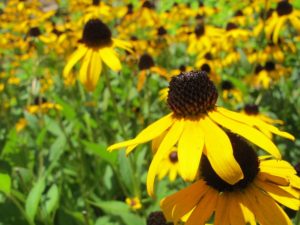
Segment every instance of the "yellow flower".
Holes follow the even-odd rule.
[[[244,118],[248,121],[254,126],[258,128],[262,132],[271,139],[272,138],[272,134],[271,130],[273,129],[273,126],[269,126],[267,125],[278,124],[283,124],[283,122],[284,121],[280,120],[273,119],[259,112],[259,106],[254,104],[246,104],[242,112],[243,113],[244,113],[246,117]]]
[[[279,36],[280,31],[285,24],[289,21],[298,32],[300,32],[300,11],[294,8],[293,7],[288,1],[280,1],[282,2],[278,2],[276,9],[273,13],[271,17],[267,20],[265,31],[268,39],[272,39],[275,44],[279,43],[278,42]]]
[[[171,148],[168,154],[167,153],[163,159],[162,159],[157,171],[158,179],[160,180],[164,178],[167,174],[169,176],[169,180],[172,182],[175,180],[178,174],[180,175],[178,160],[178,153],[176,148],[174,147],[172,148]]]
[[[234,103],[240,103],[242,100],[242,92],[236,88],[232,82],[228,80],[223,80],[221,83],[222,94],[222,98],[226,101],[227,101]]]
[[[22,131],[27,125],[27,120],[25,118],[21,118],[21,120],[20,118],[16,125],[16,130],[18,133]]]
[[[100,74],[102,70],[102,61],[110,68],[114,71],[119,71],[121,68],[121,64],[118,58],[114,49],[115,47],[119,47],[130,51],[130,44],[124,41],[112,38],[112,35],[110,30],[101,20],[97,19],[93,19],[88,21],[84,28],[81,42],[76,51],[72,55],[68,61],[63,71],[63,74],[66,79],[70,79],[71,70],[75,65],[78,61],[82,59],[82,63],[79,74],[79,80],[83,83],[87,90],[92,91],[94,90],[97,84]]]
[[[62,109],[61,105],[54,103],[48,102],[45,98],[41,97],[43,98],[36,98],[34,104],[28,106],[26,110],[27,110],[28,113],[33,114],[42,113],[46,113],[50,110],[53,109],[58,111]]]
[[[137,197],[133,197],[135,198],[126,198],[126,200],[125,200],[127,205],[132,209],[134,210],[138,210],[138,209],[142,208],[142,206],[139,198]]]
[[[156,73],[160,75],[165,77],[166,76],[166,72],[164,69],[157,66],[156,67],[153,59],[149,54],[145,53],[140,57],[138,65],[140,71],[138,75],[138,79],[137,90],[140,91],[141,91],[142,87],[143,87],[147,77],[148,73]]]
[[[172,221],[176,224],[185,217],[186,225],[205,224],[213,215],[215,224],[227,225],[232,224],[244,225],[249,224],[254,225],[258,223],[268,225],[291,225],[291,221],[280,206],[282,205],[297,211],[300,205],[300,179],[297,175],[293,167],[286,161],[274,159],[265,156],[257,157],[256,152],[252,149],[248,143],[238,136],[232,134],[228,134],[233,147],[234,155],[244,174],[244,178],[234,185],[228,183],[221,179],[215,172],[206,156],[201,159],[200,170],[202,178],[188,187],[172,195],[167,197],[161,201],[161,207],[167,220]]]
[[[231,144],[228,137],[223,129],[224,128],[242,136],[271,154],[277,158],[281,157],[278,149],[273,142],[257,129],[243,121],[243,114],[232,112],[221,107],[217,107],[216,103],[218,96],[217,89],[209,79],[205,72],[191,71],[172,78],[169,87],[168,99],[167,101],[170,108],[173,112],[167,115],[150,125],[138,134],[136,138],[123,142],[112,145],[107,149],[110,151],[120,148],[127,147],[126,153],[128,154],[138,145],[147,142],[156,138],[165,132],[166,133],[154,156],[150,166],[147,178],[147,188],[150,195],[154,193],[153,187],[157,171],[160,165],[161,161],[168,153],[170,149],[177,145],[178,149],[178,162],[182,177],[186,180],[193,181],[197,173],[201,156],[203,152],[208,157],[213,168],[220,177],[230,184],[234,184],[245,177],[239,165],[234,158]],[[293,136],[274,127],[272,131],[281,136],[294,140]]]

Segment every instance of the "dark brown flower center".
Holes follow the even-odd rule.
[[[167,223],[167,222],[162,212],[161,211],[158,211],[150,213],[148,217],[147,218],[147,225],[173,225],[173,223]]]
[[[274,71],[275,70],[275,66],[274,62],[270,61],[268,61],[267,63],[266,61],[265,68],[267,71]]]
[[[292,14],[293,8],[293,6],[287,1],[282,1],[278,3],[276,9],[277,14],[280,16],[289,15],[291,12]]]
[[[211,70],[210,66],[206,63],[205,63],[201,66],[201,70],[207,72],[209,74]]]
[[[258,64],[255,68],[255,74],[257,74],[263,70],[264,68],[262,65]]]
[[[205,28],[203,24],[198,24],[195,28],[194,32],[195,32],[197,38],[198,38],[205,34]]]
[[[181,72],[185,72],[186,70],[186,66],[185,65],[181,65],[179,68],[179,69]]]
[[[157,29],[157,33],[159,36],[163,36],[167,34],[167,30],[162,26],[161,26]]]
[[[209,52],[205,54],[204,57],[204,58],[208,60],[212,60],[213,58],[212,54]]]
[[[232,145],[234,157],[240,166],[244,174],[244,178],[233,185],[229,184],[220,178],[216,173],[212,167],[208,159],[205,155],[202,155],[200,166],[201,173],[204,179],[208,185],[214,188],[220,192],[228,192],[237,191],[245,189],[248,185],[252,183],[259,171],[259,160],[256,153],[252,148],[245,140],[240,137],[236,135],[231,133],[226,133],[230,139]]]
[[[169,155],[169,158],[172,163],[177,163],[178,161],[178,155],[176,151],[172,151]]]
[[[86,24],[83,31],[82,39],[81,41],[89,47],[92,48],[98,48],[110,46],[112,45],[112,34],[108,26],[98,19],[90,19]]]
[[[98,6],[100,4],[100,0],[92,0],[92,4],[95,6]]]
[[[202,115],[214,109],[218,97],[218,93],[216,87],[210,79],[205,71],[192,71],[190,72],[182,72],[177,76],[172,78],[169,85],[168,99],[167,100],[168,105],[175,115],[181,117],[191,117],[191,118]]]
[[[33,27],[29,29],[28,34],[29,36],[33,37],[37,37],[41,35],[41,32],[39,28],[37,27]]]
[[[224,90],[230,90],[234,89],[234,86],[232,82],[228,80],[225,80],[221,82],[221,89]]]
[[[251,115],[258,115],[259,113],[259,109],[258,105],[254,104],[247,104],[244,106],[244,110],[246,114]]]
[[[148,54],[143,54],[140,58],[138,65],[140,71],[141,70],[149,69],[155,65],[153,58]]]
[[[154,3],[153,3],[149,1],[145,1],[142,6],[143,8],[154,9],[155,9],[155,7]]]
[[[231,30],[237,29],[238,27],[235,23],[229,22],[226,26],[226,31],[230,31]]]

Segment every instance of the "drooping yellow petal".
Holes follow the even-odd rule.
[[[213,119],[215,122],[224,127],[235,133],[240,135],[246,139],[260,147],[271,154],[275,157],[277,158],[281,158],[281,156],[279,150],[273,142],[262,133],[258,130],[252,127],[236,121],[231,119],[216,111],[214,111],[209,113],[209,117]]]
[[[205,151],[208,158],[212,167],[217,174],[224,180],[228,183],[233,184],[237,183],[240,180],[244,178],[243,173],[239,165],[236,161],[233,155],[233,151],[231,143],[228,137],[225,132],[212,121],[207,117],[203,117],[199,122],[203,131],[204,135],[205,145]]]
[[[291,225],[291,222],[285,213],[271,197],[263,192],[261,190],[251,186],[250,185],[245,192],[247,199],[251,206],[251,209],[254,213],[259,223],[263,225]]]
[[[218,198],[219,193],[215,190],[213,188],[209,188],[208,190],[200,201],[195,208],[185,224],[186,225],[205,225],[205,222],[209,220],[216,206]]]
[[[297,199],[289,193],[281,189],[278,185],[267,182],[260,181],[259,179],[256,179],[255,182],[256,185],[265,191],[274,199],[281,204],[294,210],[298,211],[299,207],[300,207],[300,203],[299,199]]]
[[[68,76],[71,70],[74,66],[86,53],[88,49],[83,45],[80,45],[76,51],[72,54],[65,67],[64,68],[63,72],[63,76],[66,77]]]
[[[178,143],[178,159],[179,167],[181,172],[181,176],[188,181],[193,181],[197,173],[199,167],[200,159],[202,154],[204,143],[204,135],[202,131],[198,121],[185,120],[184,130],[180,139]]]
[[[147,190],[149,195],[153,197],[154,189],[154,183],[158,168],[160,163],[163,158],[177,142],[181,135],[183,128],[183,120],[179,120],[175,122],[166,135],[159,147],[156,154],[155,154],[151,163],[149,169],[147,177]]]
[[[99,53],[97,51],[93,51],[91,58],[90,64],[88,69],[88,73],[86,81],[85,86],[87,89],[87,90],[92,91],[94,90],[98,82],[102,67],[102,64]]]
[[[147,71],[146,70],[142,70],[138,75],[138,79],[137,88],[138,91],[141,91],[144,85],[146,79],[147,73]]]
[[[288,179],[284,177],[278,176],[263,172],[259,172],[261,173],[258,173],[257,178],[263,181],[269,181],[282,186],[288,186],[290,183],[289,179]]]
[[[81,66],[79,75],[79,79],[81,83],[85,84],[87,79],[88,73],[88,71],[92,55],[93,51],[94,50],[89,49],[85,55],[83,59],[82,65]]]
[[[108,147],[108,151],[111,151],[120,148],[133,145],[137,145],[143,143],[144,143],[157,137],[166,130],[172,125],[174,121],[172,112],[162,118],[153,123],[146,128],[142,131],[140,133],[135,139],[133,139],[115,144]]]
[[[200,180],[182,190],[174,194],[167,197],[161,201],[161,208],[167,220],[172,220],[176,222],[186,214],[192,210],[196,205],[209,188],[210,187],[205,184],[205,181],[201,180]]]
[[[276,45],[278,42],[278,41],[280,30],[284,24],[287,18],[284,15],[282,18],[281,16],[275,26],[275,28],[273,34],[273,41]]]
[[[112,38],[114,45],[114,46],[122,48],[130,52],[132,52],[132,44],[126,41],[125,41],[118,39]]]
[[[106,47],[105,48],[101,48],[99,51],[101,58],[107,66],[113,70],[114,71],[119,71],[121,69],[121,65],[120,61],[116,55],[116,54],[112,48]]]

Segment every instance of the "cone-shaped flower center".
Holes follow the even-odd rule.
[[[204,71],[193,71],[189,72],[183,72],[179,75],[171,79],[169,86],[169,90],[168,97],[167,101],[170,108],[176,116],[183,117],[192,117],[199,116],[208,112],[209,111],[214,109],[218,96],[217,90],[215,86]]]
[[[210,66],[206,63],[205,63],[201,66],[201,70],[207,72],[209,74],[211,70]]]
[[[237,29],[238,27],[235,23],[229,22],[226,26],[226,31],[230,31],[231,30]]]
[[[257,74],[263,70],[264,68],[262,65],[258,64],[255,69],[255,74]]]
[[[277,4],[276,11],[279,16],[288,15],[288,14],[292,13],[293,10],[293,6],[287,1],[283,1],[281,2],[280,2]]]
[[[231,133],[226,133],[230,139],[233,149],[234,157],[240,166],[244,174],[244,178],[235,184],[231,185],[226,182],[219,177],[213,169],[208,159],[205,155],[202,155],[200,166],[202,176],[208,185],[214,188],[220,192],[224,192],[228,191],[229,192],[241,190],[246,188],[250,184],[251,184],[254,179],[259,171],[259,161],[256,153],[248,143],[240,137],[236,135]]]
[[[178,161],[178,155],[176,151],[172,151],[169,155],[169,158],[172,163],[177,163]]]
[[[274,71],[275,70],[275,66],[274,62],[270,61],[268,61],[267,63],[266,61],[265,68],[267,71]]]
[[[82,38],[82,42],[91,48],[96,48],[107,47],[112,45],[112,38],[111,40],[112,35],[110,30],[107,25],[102,22],[101,20],[97,19],[90,19],[86,24],[84,28]]]
[[[28,31],[28,35],[32,37],[37,37],[41,35],[41,32],[39,28],[37,27],[33,27],[29,29],[31,30]]]
[[[150,214],[147,219],[147,225],[171,225],[174,223],[167,223],[167,222],[162,212],[158,211],[154,212],[150,213]]]
[[[234,89],[234,86],[232,82],[228,80],[225,80],[221,82],[221,89],[224,90],[230,90]]]
[[[155,65],[153,58],[148,54],[143,54],[140,58],[138,65],[139,69],[142,70],[149,69]]]
[[[167,34],[167,30],[162,26],[161,26],[157,29],[157,33],[159,36],[163,36]]]
[[[100,0],[92,0],[92,4],[95,6],[98,6],[100,2]]]
[[[201,23],[202,24],[198,24],[195,28],[194,32],[195,32],[197,38],[202,37],[200,36],[204,35],[205,31],[205,28],[203,24]]]
[[[254,104],[246,104],[244,108],[245,113],[249,115],[258,115],[259,111],[259,109],[258,105]]]
[[[153,3],[149,1],[145,1],[142,6],[143,8],[154,9],[155,9],[155,7],[154,3]]]

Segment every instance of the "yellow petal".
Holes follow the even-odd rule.
[[[256,225],[256,223],[255,216],[254,216],[252,211],[250,209],[245,202],[245,197],[243,193],[237,193],[237,195],[239,199],[240,203],[239,205],[245,221],[246,223],[244,224]]]
[[[193,209],[202,197],[206,193],[209,188],[205,183],[205,181],[201,180],[200,180],[182,190],[174,194],[167,197],[161,201],[161,208],[167,220],[176,222],[182,217]]]
[[[185,224],[186,225],[205,225],[205,222],[209,220],[216,206],[216,205],[218,198],[219,193],[215,190],[213,188],[209,188],[208,190],[200,201],[195,208]]]
[[[281,17],[277,23],[276,22],[275,28],[273,34],[273,41],[276,45],[278,42],[278,41],[280,30],[284,24],[286,20],[286,17],[282,17],[282,19]]]
[[[79,79],[84,85],[86,82],[88,74],[88,70],[92,55],[93,51],[94,50],[88,50],[83,59],[83,60],[80,70],[79,77]]]
[[[108,151],[111,151],[120,148],[133,145],[137,145],[143,143],[144,143],[157,137],[171,126],[174,122],[172,113],[171,113],[153,123],[146,128],[142,131],[140,133],[135,139],[133,139],[123,142],[112,145],[108,147]]]
[[[230,224],[233,225],[242,225],[246,224],[246,220],[245,220],[240,204],[241,206],[241,201],[237,193],[232,193],[234,194],[229,193],[230,203],[228,206],[229,208],[228,213],[229,211],[229,216]]]
[[[259,179],[263,181],[269,181],[282,186],[288,186],[290,183],[289,179],[288,179],[284,177],[278,176],[263,172],[261,172],[257,175],[257,179]]]
[[[188,181],[193,181],[197,173],[199,167],[200,159],[202,154],[204,143],[204,135],[198,121],[185,120],[184,130],[180,139],[178,143],[178,159],[179,167],[181,172],[181,176]]]
[[[83,45],[80,45],[76,51],[72,54],[65,67],[64,68],[63,72],[63,76],[66,77],[68,76],[71,70],[74,66],[86,53],[88,49]]]
[[[236,121],[231,119],[216,111],[209,113],[209,117],[222,126],[228,129],[234,133],[241,135],[241,136],[260,147],[271,154],[275,157],[277,158],[281,158],[281,156],[279,150],[269,138],[268,138],[262,133],[258,130],[252,127]]]
[[[175,122],[166,135],[159,147],[156,154],[155,154],[151,163],[149,169],[147,177],[147,190],[149,195],[153,197],[154,189],[154,185],[155,177],[157,173],[157,169],[159,168],[159,165],[164,157],[177,142],[181,135],[183,128],[183,122],[184,121],[180,120]]]
[[[256,185],[265,191],[274,199],[281,204],[294,210],[298,211],[298,210],[300,206],[300,202],[298,198],[297,200],[294,196],[287,192],[282,189],[275,184],[274,184],[267,182],[260,181],[259,179],[256,179],[255,182]]]
[[[120,61],[116,55],[113,49],[108,47],[106,47],[99,50],[99,51],[101,58],[107,66],[113,70],[114,71],[119,71],[121,69],[121,65]]]
[[[92,91],[94,90],[98,82],[102,67],[102,64],[99,53],[97,51],[93,51],[91,58],[90,64],[89,66],[88,73],[86,81],[85,86],[87,89],[87,90]]]
[[[235,184],[240,180],[244,178],[243,173],[239,165],[236,161],[233,155],[233,151],[230,140],[225,132],[212,121],[207,117],[203,117],[199,122],[204,133],[205,147],[206,154],[214,171],[225,181],[230,184]]]

